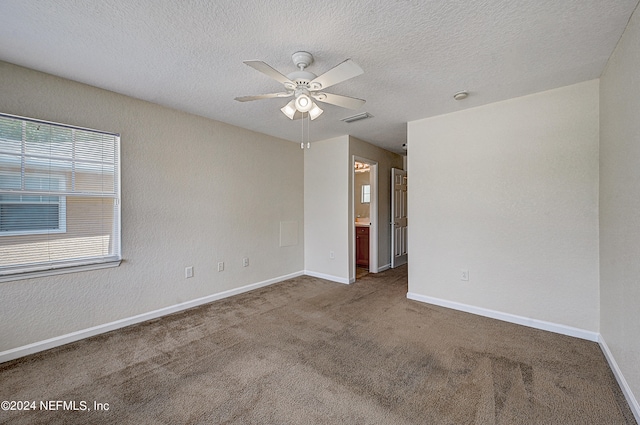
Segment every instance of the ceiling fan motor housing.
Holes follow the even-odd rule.
[[[310,84],[316,77],[316,75],[310,72],[306,71],[295,71],[287,75],[287,76],[291,81],[295,83],[295,86],[291,87],[287,87],[287,83],[285,83],[285,88],[289,89],[304,88],[310,88]]]
[[[292,54],[292,61],[299,70],[286,75],[295,85],[285,83],[285,88],[289,90],[294,90],[304,88],[312,91],[316,91],[322,88],[321,84],[316,82],[312,84],[310,83],[318,77],[310,72],[304,70],[312,64],[314,60],[312,55],[308,52],[302,51]]]

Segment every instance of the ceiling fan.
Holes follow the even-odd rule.
[[[244,63],[283,84],[286,91],[282,92],[251,96],[236,97],[235,100],[242,102],[272,98],[280,98],[295,97],[280,110],[291,119],[298,118],[307,112],[312,121],[324,112],[313,100],[351,109],[356,109],[362,106],[366,101],[358,98],[323,92],[324,89],[364,73],[363,69],[350,59],[346,60],[318,77],[305,69],[313,63],[313,57],[310,53],[303,51],[292,54],[292,59],[298,70],[291,73],[286,76],[262,61],[256,60],[243,61]]]

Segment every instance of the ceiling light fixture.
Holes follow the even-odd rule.
[[[293,120],[299,111],[303,117],[301,117],[302,129],[301,148],[304,149],[305,145],[304,129],[305,125],[304,122],[306,117],[308,123],[312,120],[314,120],[324,112],[312,99],[307,90],[300,90],[295,92],[295,98],[285,105],[281,110],[289,119]],[[307,138],[306,147],[310,149],[309,124],[307,124]]]
[[[314,104],[314,103],[308,95],[304,93],[301,93],[296,97],[295,102],[295,106],[298,111],[303,112],[308,112],[313,108]]]
[[[295,99],[291,100],[288,104],[284,106],[281,110],[287,117],[293,120],[296,112],[295,103]]]
[[[460,91],[456,93],[453,96],[454,99],[459,101],[465,99],[469,96],[469,93],[466,91]]]
[[[354,170],[356,173],[365,172],[369,172],[370,170],[370,164],[366,163],[358,162],[360,161],[355,161],[354,164]]]
[[[296,112],[308,113],[311,120],[315,119],[323,113],[323,111],[312,99],[306,91],[301,90],[296,93],[296,97],[287,104],[281,110],[287,117],[293,120],[295,117]]]
[[[323,113],[323,110],[316,105],[318,104],[313,103],[313,107],[309,110],[309,115],[311,120],[313,120],[315,119]]]

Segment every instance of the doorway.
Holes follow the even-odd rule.
[[[350,282],[354,281],[369,273],[378,273],[378,162],[353,155],[352,163],[351,218],[352,250],[352,261],[350,267]]]

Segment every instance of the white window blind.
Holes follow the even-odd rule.
[[[120,225],[120,136],[116,134],[48,122],[0,113],[0,278],[24,273],[104,263],[116,262],[121,259]]]

